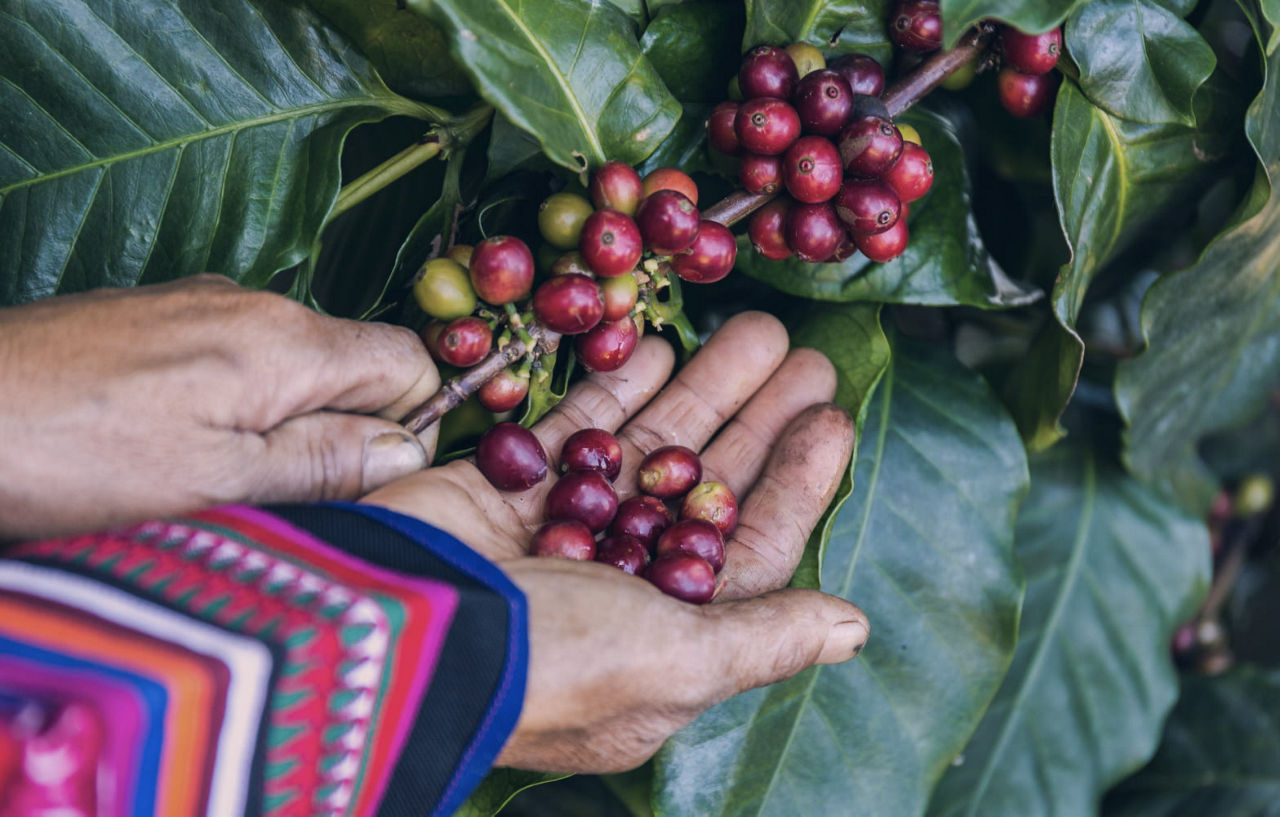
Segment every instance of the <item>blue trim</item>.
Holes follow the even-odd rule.
[[[516,725],[523,706],[529,659],[527,604],[523,593],[498,567],[449,534],[414,518],[376,506],[343,502],[330,502],[322,504],[360,514],[392,529],[411,539],[456,569],[499,593],[506,600],[509,613],[509,627],[506,658],[498,687],[500,692],[491,703],[481,722],[481,726],[463,753],[464,760],[453,773],[443,798],[430,813],[434,817],[452,815],[486,776]]]

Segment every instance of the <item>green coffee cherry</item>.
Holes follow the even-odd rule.
[[[586,198],[573,193],[563,192],[551,195],[539,206],[538,223],[540,231],[549,244],[561,250],[568,250],[577,248],[582,227],[587,218],[594,212],[594,208]]]
[[[425,263],[413,288],[414,298],[425,313],[437,319],[448,320],[470,315],[476,306],[477,300],[466,270],[457,262],[448,258],[438,258]]]
[[[958,92],[968,87],[976,77],[978,60],[970,60],[944,78],[940,84],[945,89]]]
[[[1242,517],[1254,516],[1265,512],[1269,509],[1274,499],[1274,487],[1272,481],[1267,475],[1260,473],[1252,473],[1243,478],[1235,491],[1234,504],[1235,513]]]

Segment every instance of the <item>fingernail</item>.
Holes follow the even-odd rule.
[[[846,661],[855,657],[861,652],[869,637],[869,628],[862,621],[848,621],[835,624],[831,627],[818,663],[828,664]]]
[[[417,438],[406,432],[388,432],[374,437],[367,441],[363,454],[362,488],[366,493],[402,477],[422,469],[427,465],[426,455]]]

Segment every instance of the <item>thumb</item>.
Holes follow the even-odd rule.
[[[712,666],[732,687],[728,695],[784,680],[816,664],[833,664],[849,660],[859,654],[868,639],[870,628],[866,617],[858,607],[837,597],[813,590],[785,589],[749,599],[709,605],[701,608],[714,632],[710,642],[716,645]]]
[[[421,442],[405,429],[390,421],[373,417],[333,412],[314,412],[289,419],[261,435],[253,435],[261,442],[249,463],[253,483],[252,500],[257,502],[353,499],[426,467],[428,456]]]

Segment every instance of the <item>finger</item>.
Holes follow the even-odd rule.
[[[708,678],[718,678],[720,698],[787,679],[815,664],[832,664],[850,660],[861,651],[869,636],[870,627],[866,617],[858,607],[837,597],[812,590],[787,589],[749,599],[701,607],[707,643],[712,654],[702,668]]]
[[[808,406],[829,401],[835,396],[837,381],[834,367],[823,354],[812,349],[802,348],[792,350],[777,371],[701,454],[705,479],[723,482],[738,496],[745,496],[759,476],[776,440],[789,423]]]
[[[646,454],[665,445],[679,444],[699,451],[713,435],[769,378],[786,356],[789,340],[785,329],[777,319],[765,313],[747,312],[735,316],[725,323],[664,390],[632,420],[623,427],[619,437],[623,450],[623,471],[615,484],[621,497],[635,494],[636,467]]]
[[[441,381],[435,365],[420,338],[409,329],[382,323],[354,321],[320,316],[328,344],[324,368],[333,382],[329,385],[333,395],[321,405],[336,410],[376,414],[396,421],[425,401],[440,388]]]
[[[854,421],[838,406],[829,403],[810,407],[796,417],[783,433],[755,487],[742,504],[738,526],[726,548],[726,561],[720,577],[726,582],[720,598],[729,599],[748,597],[784,586],[795,570],[810,535],[830,502],[848,466],[854,439]]]
[[[263,435],[244,433],[243,463],[249,480],[249,498],[256,502],[352,499],[426,467],[428,457],[419,442],[412,434],[388,420],[333,412],[315,412],[287,420]]]

